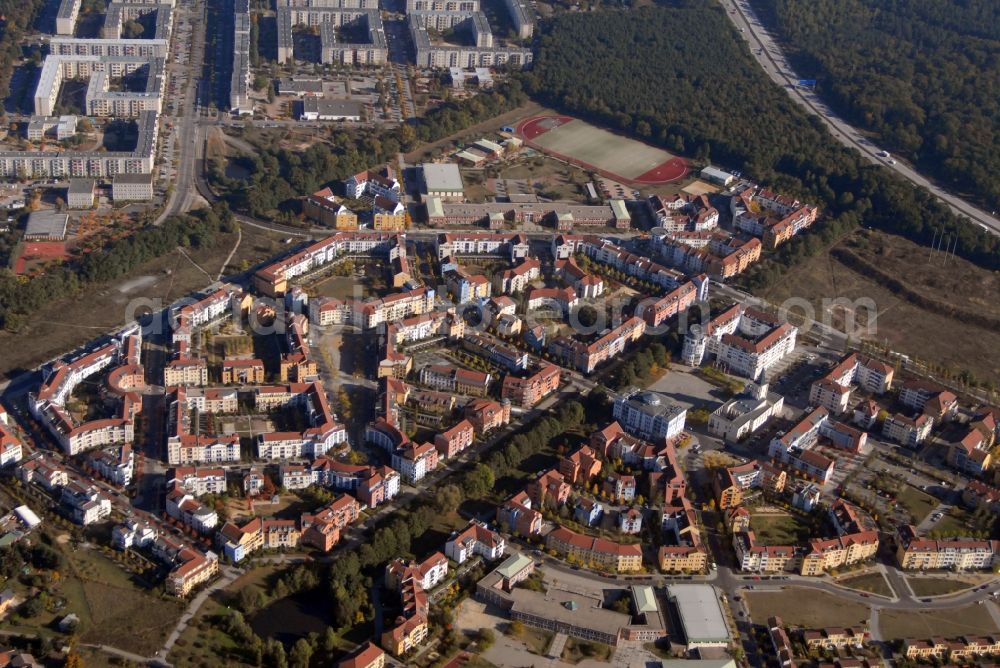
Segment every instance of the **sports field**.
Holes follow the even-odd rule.
[[[603,130],[578,119],[566,116],[540,116],[524,120],[517,126],[517,132],[529,145],[542,151],[623,182],[650,185],[661,184],[676,181],[687,175],[688,167],[684,160],[658,148]]]

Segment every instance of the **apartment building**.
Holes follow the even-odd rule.
[[[403,479],[412,484],[420,481],[428,474],[437,468],[439,461],[439,454],[435,446],[429,443],[417,444],[408,442],[393,452],[391,465],[400,474]]]
[[[795,235],[809,228],[815,221],[818,215],[818,208],[802,203],[793,197],[778,194],[756,185],[752,185],[730,197],[730,207],[734,225],[737,229],[762,238],[767,249],[772,250],[785,243]]]
[[[661,522],[661,531],[664,541],[657,553],[660,568],[666,573],[703,573],[708,563],[708,551],[702,540],[694,508],[685,497],[680,497],[677,504],[664,507]]]
[[[504,378],[501,389],[501,398],[509,400],[514,405],[524,408],[532,408],[548,395],[558,390],[561,376],[560,368],[551,364],[544,364],[526,377],[520,377],[509,374]]]
[[[767,623],[767,628],[768,634],[774,654],[781,668],[792,668],[795,664],[795,654],[791,642],[780,617],[773,616],[768,618]]]
[[[961,538],[943,539],[939,540],[920,538],[912,525],[907,525],[899,528],[897,532],[897,543],[896,558],[900,568],[904,570],[936,570],[940,569],[963,570],[982,570],[991,568],[1000,561],[997,548],[1000,544],[996,541]]]
[[[67,510],[72,521],[80,525],[85,526],[101,521],[110,516],[112,508],[111,500],[105,493],[95,486],[85,484],[81,481],[70,480],[60,488],[60,505]]]
[[[21,441],[5,423],[0,422],[0,467],[5,467],[9,465],[13,465],[20,461],[23,455]]]
[[[737,305],[710,321],[706,327],[693,326],[685,336],[684,347],[682,354],[685,362],[691,366],[698,366],[708,357],[714,357],[717,366],[728,372],[755,380],[793,351],[796,343],[797,328],[762,311]]]
[[[570,285],[581,299],[594,299],[601,296],[605,290],[605,282],[600,276],[586,272],[571,257],[565,260],[557,260],[555,264],[555,275]]]
[[[483,523],[477,520],[472,520],[464,530],[452,534],[445,546],[445,553],[449,559],[461,564],[474,556],[478,556],[487,561],[494,561],[503,557],[506,545],[503,537],[498,533],[490,529]]]
[[[204,386],[208,384],[208,366],[206,361],[199,358],[181,357],[172,360],[165,365],[163,371],[163,386],[168,387],[191,386]]]
[[[472,445],[474,437],[474,428],[471,422],[464,418],[462,421],[446,431],[435,435],[434,442],[434,446],[438,451],[441,458],[447,459],[455,456]]]
[[[810,392],[810,404],[814,406],[822,406],[833,414],[845,413],[852,404],[852,390],[855,385],[868,394],[882,395],[890,389],[894,375],[894,368],[882,362],[856,353],[848,353],[823,376],[812,384]]]
[[[714,229],[718,226],[719,212],[711,204],[707,195],[690,195],[683,193],[668,196],[652,195],[647,201],[654,214],[658,226],[670,233],[675,233],[687,231],[702,232]]]
[[[302,533],[300,543],[313,546],[324,552],[329,552],[339,541],[341,531],[359,518],[360,506],[353,496],[343,494],[316,512],[303,514],[300,523]]]
[[[421,369],[420,378],[421,383],[436,390],[471,396],[482,397],[486,396],[489,386],[492,381],[492,376],[487,373],[446,365],[429,365]]]
[[[395,201],[400,201],[401,186],[391,165],[386,165],[380,170],[368,170],[360,172],[344,180],[343,185],[346,194],[354,199],[358,199],[365,195],[372,197],[380,196]]]
[[[904,445],[910,448],[915,448],[925,441],[930,434],[935,420],[930,415],[920,414],[913,418],[900,414],[894,414],[886,417],[882,427],[882,433],[885,438]]]
[[[769,444],[768,456],[780,463],[790,466],[804,476],[813,479],[825,485],[833,474],[835,461],[811,449],[816,443],[819,437],[830,424],[827,410],[821,407],[808,413],[788,431],[773,438]]]
[[[713,477],[713,488],[719,509],[723,510],[740,506],[743,502],[745,493],[752,489],[761,489],[773,494],[782,493],[787,483],[787,473],[767,462],[751,461],[741,465],[718,469]]]
[[[527,237],[519,234],[489,233],[443,233],[438,235],[436,242],[437,256],[439,260],[449,257],[476,256],[492,256],[504,258],[512,263],[528,258],[530,249]]]
[[[168,515],[201,534],[207,534],[212,532],[218,524],[218,516],[215,510],[209,508],[197,500],[195,496],[187,491],[183,486],[174,483],[168,491],[166,497],[165,509]]]
[[[743,572],[768,573],[795,572],[799,570],[802,563],[802,549],[791,545],[775,546],[766,546],[758,544],[753,530],[733,534],[733,544],[737,562]]]
[[[639,570],[642,565],[642,549],[640,544],[622,544],[604,539],[581,535],[561,526],[549,533],[546,539],[546,547],[557,552],[565,558],[600,569],[615,572],[630,572]]]
[[[528,294],[526,305],[526,312],[531,313],[539,311],[548,311],[558,313],[561,318],[568,318],[578,305],[579,300],[575,291],[571,286],[566,288],[532,288]]]
[[[23,461],[15,470],[16,477],[26,485],[35,483],[51,493],[57,491],[63,486],[67,485],[69,481],[68,473],[57,460],[40,452],[36,452]]]
[[[529,355],[516,349],[500,343],[492,338],[477,334],[469,334],[463,339],[462,344],[464,348],[485,358],[490,362],[499,366],[511,372],[521,372],[528,369]]]
[[[247,360],[224,360],[221,369],[221,382],[226,385],[233,384],[238,384],[242,385],[251,384],[262,384],[265,380],[265,368],[262,360],[258,359],[251,359]]]
[[[469,403],[465,409],[465,416],[473,425],[476,434],[481,436],[510,423],[511,403],[508,399],[499,402],[487,399],[480,399]]]
[[[221,544],[224,555],[234,563],[238,563],[251,554],[264,548],[264,541],[263,520],[258,517],[246,522],[242,527],[227,521],[220,529],[217,535],[217,543]]]
[[[341,661],[337,664],[337,668],[384,668],[385,664],[385,652],[370,641],[366,641],[348,658]]]
[[[840,627],[831,627],[815,630],[802,630],[802,639],[809,651],[836,650],[854,648],[860,648],[866,643],[867,633],[864,628]]]
[[[496,288],[500,294],[515,294],[528,288],[532,282],[540,277],[541,265],[536,258],[526,258],[513,268],[504,271],[495,278]]]
[[[524,536],[538,535],[542,528],[542,514],[533,507],[532,501],[526,491],[521,491],[506,501],[497,510],[497,521],[501,526],[505,526],[510,531],[515,531]]]
[[[126,487],[131,484],[134,466],[134,453],[131,445],[126,443],[119,446],[114,446],[92,453],[88,460],[95,473],[110,483],[119,486]],[[0,434],[4,431],[0,427]]]
[[[602,467],[602,463],[597,457],[595,452],[590,446],[582,446],[560,460],[558,471],[570,485],[574,485],[578,483],[586,484],[598,475]]]
[[[854,565],[863,561],[874,559],[879,547],[878,531],[871,530],[847,534],[835,538],[811,540],[808,549],[802,560],[801,575],[816,576],[821,575],[831,569]]]
[[[911,409],[930,416],[937,422],[946,421],[952,418],[957,411],[958,405],[957,397],[951,392],[933,382],[916,379],[904,381],[900,388],[899,399],[902,404]]]
[[[543,472],[534,480],[528,483],[525,489],[531,501],[531,507],[541,509],[546,507],[555,508],[562,506],[567,502],[572,488],[555,468]]]
[[[226,469],[219,467],[209,468],[193,466],[174,467],[167,471],[166,478],[167,485],[178,484],[195,497],[199,497],[208,494],[224,494],[227,490]]]
[[[549,353],[555,358],[585,374],[591,373],[601,364],[621,354],[629,344],[639,340],[645,332],[646,322],[638,317],[633,317],[592,343],[587,344],[565,337],[560,337],[552,341],[549,346]]]
[[[186,597],[197,587],[215,577],[219,572],[218,556],[212,551],[203,553],[188,545],[170,536],[160,535],[152,542],[152,553],[159,559],[172,567],[166,579],[166,591],[176,597]]]
[[[309,245],[300,251],[260,269],[254,274],[253,283],[256,290],[262,294],[273,297],[282,295],[289,289],[291,280],[311,273],[329,264],[345,258],[372,258],[392,261],[401,255],[405,255],[405,239],[402,235],[362,231],[343,231]]]
[[[308,217],[320,223],[338,230],[358,230],[358,215],[344,204],[333,192],[330,188],[326,187],[310,195],[303,200],[303,213]]]
[[[185,391],[186,410],[196,410],[204,414],[229,414],[236,413],[239,407],[238,400],[238,393],[236,388],[208,388],[204,389],[187,387]]]

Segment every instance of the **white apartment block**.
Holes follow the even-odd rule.
[[[635,388],[629,388],[616,399],[613,408],[613,416],[626,431],[642,439],[655,442],[670,440],[680,435],[683,431],[686,419],[687,410],[664,396],[651,391],[641,391]]]
[[[224,468],[177,467],[168,472],[167,479],[168,486],[175,483],[180,485],[193,496],[198,497],[208,494],[224,494],[227,488],[226,473]]]
[[[728,443],[735,443],[757,431],[774,415],[781,415],[784,405],[784,397],[776,393],[769,393],[767,384],[759,385],[751,383],[747,387],[746,393],[727,402],[714,411],[710,417],[708,427],[709,433],[722,438]]]
[[[901,414],[888,415],[883,424],[882,433],[888,439],[914,449],[923,442],[930,434],[934,421],[930,415],[922,414],[914,418],[910,418]]]
[[[797,328],[761,311],[734,307],[709,323],[705,329],[694,325],[685,337],[683,355],[685,362],[692,366],[699,366],[706,357],[715,355],[715,365],[727,372],[756,380],[762,378],[766,371],[793,352],[796,344]]]
[[[23,178],[69,177],[74,178],[101,178],[112,177],[122,174],[149,174],[153,171],[159,128],[158,113],[154,111],[144,111],[139,114],[137,123],[138,137],[135,148],[129,151],[0,151],[0,176]]]

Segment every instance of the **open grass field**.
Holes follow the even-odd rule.
[[[967,369],[978,379],[1000,381],[1000,331],[979,326],[962,318],[950,317],[917,305],[879,282],[876,278],[848,267],[830,254],[821,254],[791,271],[765,295],[772,303],[779,304],[790,298],[803,298],[811,304],[818,317],[823,314],[830,325],[844,331],[843,311],[825,311],[822,299],[872,300],[878,312],[871,333],[865,332],[868,316],[864,309],[857,309],[855,326],[851,330],[855,340],[866,338],[873,339],[911,357],[958,370]],[[885,271],[928,298],[965,311],[979,311],[991,317],[1000,317],[1000,276],[956,257],[947,259],[901,237],[865,230],[850,236],[832,250],[842,248]],[[948,346],[940,345],[942,332],[948,332]]]
[[[526,119],[517,126],[517,134],[532,146],[552,155],[594,170],[618,180],[634,183],[652,185],[677,181],[687,175],[688,169],[685,161],[663,150],[596,127],[578,119],[566,116],[539,116]]]
[[[962,608],[928,611],[882,611],[879,616],[879,625],[884,639],[921,638],[936,636],[952,637],[970,634],[992,634],[998,632],[998,627],[983,606],[971,605]]]
[[[759,543],[765,545],[784,545],[797,544],[809,535],[809,527],[800,521],[797,517],[790,514],[754,513],[751,517],[751,527],[755,533]]]
[[[937,501],[931,496],[909,485],[903,485],[896,499],[897,504],[903,507],[912,514],[915,522],[920,522],[938,505]]]
[[[364,285],[352,277],[330,276],[317,283],[310,286],[310,290],[317,296],[329,297],[338,299],[357,298],[363,298],[364,294]]]
[[[52,637],[61,637],[54,630],[56,622],[72,612],[80,619],[76,632],[83,643],[107,644],[148,657],[160,649],[182,614],[185,606],[184,602],[147,591],[145,584],[134,582],[131,574],[97,548],[83,544],[77,545],[54,534],[50,545],[63,554],[65,566],[60,573],[54,596],[64,603],[56,609],[49,608],[34,618],[24,620],[18,619],[16,625],[5,624],[6,630]],[[28,594],[19,585],[15,588],[21,596]]]
[[[867,620],[870,612],[867,607],[818,590],[792,587],[777,592],[752,591],[745,594],[746,599],[749,604],[752,618],[758,623],[764,623],[769,616],[778,615],[787,625],[797,625],[807,628],[822,628],[832,626],[847,626],[856,625]]]
[[[220,245],[214,249],[188,249],[189,260],[177,252],[161,256],[138,268],[130,277],[113,284],[95,286],[78,298],[51,301],[43,305],[28,318],[24,331],[18,333],[0,332],[0,348],[5,352],[0,358],[0,379],[18,369],[28,369],[68,351],[125,322],[129,304],[132,300],[145,299],[166,304],[192,291],[203,288],[214,281],[223,261],[237,242],[237,233],[221,236]],[[251,227],[244,227],[237,251],[224,270],[226,274],[243,270],[283,249],[282,235]]]
[[[893,591],[881,573],[876,572],[853,577],[845,578],[837,580],[837,584],[854,589],[882,596],[889,597],[893,597]]]
[[[909,577],[907,581],[915,596],[921,597],[946,595],[971,588],[981,583],[980,580],[963,578],[961,579],[926,577]]]

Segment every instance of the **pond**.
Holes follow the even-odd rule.
[[[235,160],[227,160],[225,168],[225,174],[228,178],[240,180],[246,180],[250,178],[251,174],[250,170]]]
[[[328,592],[322,586],[314,589],[301,592],[278,600],[259,611],[249,621],[254,632],[263,639],[274,638],[288,645],[312,632],[323,633],[332,622],[330,611],[330,600]]]

